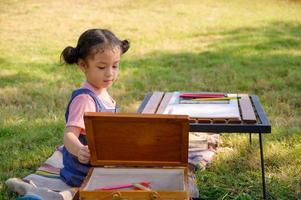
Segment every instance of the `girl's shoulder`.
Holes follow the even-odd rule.
[[[83,103],[87,102],[91,102],[92,101],[93,103],[93,98],[95,98],[95,95],[90,89],[86,88],[82,88],[84,87],[77,89],[72,92],[70,100],[72,104],[75,101],[79,101]]]
[[[79,110],[91,111],[91,112],[95,111],[95,103],[93,99],[90,95],[86,94],[80,94],[73,98],[73,99],[70,105],[71,110],[72,109]]]
[[[75,96],[72,101],[71,104],[76,104],[74,103],[83,104],[91,104],[92,102],[93,106],[95,104],[93,98],[88,94],[80,94],[76,96]]]
[[[76,89],[72,92],[71,99],[72,99],[79,95],[84,94],[90,95],[91,97],[96,95],[94,93],[91,89],[83,87],[82,87],[77,89]]]

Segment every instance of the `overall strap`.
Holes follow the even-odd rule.
[[[67,123],[69,115],[69,108],[71,104],[71,103],[76,96],[83,94],[87,94],[94,100],[96,107],[96,112],[101,112],[103,108],[103,107],[99,98],[90,90],[86,88],[81,88],[73,91],[69,102],[66,110],[65,117],[66,123]]]

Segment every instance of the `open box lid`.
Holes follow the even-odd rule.
[[[188,161],[188,141],[189,123],[187,115],[174,115],[152,114],[133,114],[92,112],[94,113],[85,113],[84,118],[85,123],[87,140],[91,155],[91,164],[94,166],[155,166],[186,166]]]

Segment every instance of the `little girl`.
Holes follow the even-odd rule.
[[[87,144],[83,116],[85,112],[117,112],[116,104],[112,97],[108,94],[108,89],[117,78],[118,74],[120,58],[129,48],[129,42],[126,40],[120,41],[111,31],[104,29],[91,29],[86,31],[80,36],[76,47],[74,48],[69,46],[64,49],[60,57],[68,64],[77,64],[81,70],[85,75],[86,79],[81,88],[74,91],[73,92],[65,113],[66,125],[64,136],[63,161],[64,167],[60,172],[60,178],[70,186],[79,187],[87,174],[89,168],[90,154]]]

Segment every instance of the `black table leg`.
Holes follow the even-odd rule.
[[[259,137],[260,149],[261,167],[262,177],[262,185],[263,199],[267,200],[266,199],[266,191],[265,176],[264,161],[263,150],[262,137],[261,133],[259,133]]]

